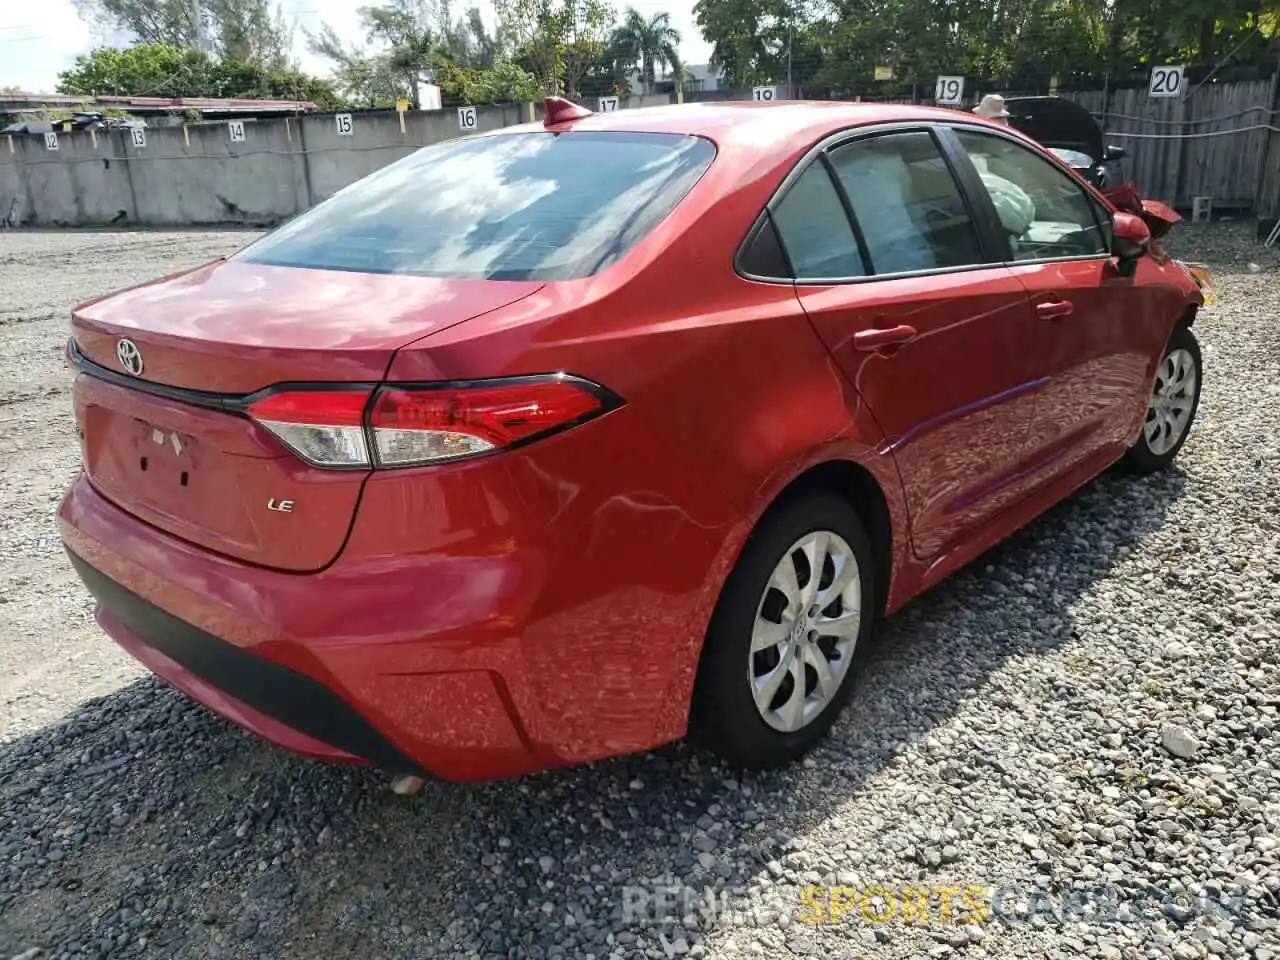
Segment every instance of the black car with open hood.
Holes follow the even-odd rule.
[[[1055,96],[1007,97],[1005,103],[1011,125],[1049,149],[1093,184],[1101,187],[1107,184],[1107,165],[1125,156],[1124,148],[1104,144],[1102,130],[1088,109],[1070,100]]]

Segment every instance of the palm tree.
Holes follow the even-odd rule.
[[[670,67],[679,79],[683,69],[677,52],[682,35],[671,25],[669,14],[663,12],[655,14],[647,20],[634,8],[628,8],[619,26],[613,32],[612,45],[620,65],[633,70],[638,64],[646,92],[652,92],[656,77],[656,69]]]

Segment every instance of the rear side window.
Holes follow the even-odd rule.
[[[795,181],[773,209],[773,219],[797,279],[847,278],[867,275],[857,247],[855,236],[838,194],[824,165],[820,161],[811,163]]]
[[[954,178],[929,132],[908,132],[860,140],[834,150],[828,155],[841,185],[846,192],[865,240],[873,271],[878,275],[973,265],[985,262],[976,229]]]
[[[641,133],[565,133],[535,132],[458,140],[423,149],[352,185],[243,250],[235,259],[262,264],[436,277],[508,280],[563,280],[591,275],[619,258],[671,211],[713,161],[715,149],[707,140],[690,136]]]

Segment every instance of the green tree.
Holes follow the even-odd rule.
[[[204,32],[211,52],[218,56],[274,67],[284,66],[287,61],[292,36],[278,5],[272,7],[269,0],[203,0]],[[124,31],[138,42],[145,44],[160,43],[182,48],[199,49],[201,32],[195,19],[195,5],[189,0],[72,0],[82,20],[102,31]]]
[[[630,70],[638,67],[646,92],[651,92],[655,83],[657,68],[672,68],[678,76],[683,70],[678,53],[681,35],[671,24],[669,14],[665,12],[656,13],[647,19],[633,7],[627,9],[620,24],[613,29],[612,48],[619,64]]]
[[[467,102],[474,104],[524,102],[538,100],[542,94],[541,87],[536,77],[509,60],[499,60],[491,68],[479,71],[464,86],[464,96]]]
[[[516,59],[537,78],[546,93],[577,96],[584,77],[599,65],[604,55],[614,19],[613,9],[601,0],[495,0],[500,25],[499,34],[503,42],[516,53]]]

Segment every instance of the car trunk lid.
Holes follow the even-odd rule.
[[[83,372],[76,379],[74,401],[86,472],[94,487],[118,506],[160,530],[234,558],[285,570],[308,571],[324,567],[338,555],[354,515],[367,469],[334,470],[308,465],[245,413],[247,398],[282,384],[326,383],[344,387],[380,383],[398,347],[530,295],[541,283],[421,278],[220,262],[80,306],[73,314],[75,360]]]

